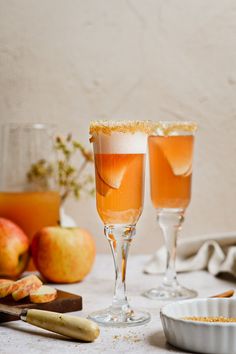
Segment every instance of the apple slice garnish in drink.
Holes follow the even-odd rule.
[[[133,160],[133,155],[121,155],[105,154],[107,155],[101,154],[103,155],[96,155],[95,162],[98,175],[103,184],[100,189],[102,195],[106,195],[110,188],[115,189],[119,189],[126,171],[129,164]],[[108,188],[107,190],[106,185]]]
[[[185,177],[189,176],[192,172],[192,157],[193,141],[192,136],[170,136],[164,137],[159,138],[157,142],[169,164],[170,165],[174,175],[179,176]]]
[[[104,197],[107,196],[107,195],[112,188],[103,181],[98,173],[97,172],[96,185],[96,189],[99,194]]]

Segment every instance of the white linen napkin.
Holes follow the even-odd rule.
[[[188,238],[181,239],[178,241],[176,262],[176,268],[177,272],[186,272],[207,269],[211,274],[216,275],[223,272],[229,273],[236,277],[236,232],[228,232],[228,233],[205,235],[188,239]],[[156,252],[144,267],[144,272],[148,274],[157,274],[165,272],[166,262],[166,249],[164,245]]]

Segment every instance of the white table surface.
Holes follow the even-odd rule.
[[[5,323],[1,325],[0,334],[0,354],[28,354],[32,353],[36,354],[47,353],[87,353],[91,354],[96,353],[157,353],[182,353],[182,351],[175,348],[166,343],[160,319],[159,313],[160,307],[163,303],[153,301],[141,296],[142,292],[160,282],[161,276],[151,276],[142,274],[142,269],[149,256],[142,256],[130,256],[128,261],[127,282],[127,289],[128,297],[132,306],[140,309],[144,309],[150,312],[152,317],[151,322],[143,326],[128,328],[107,328],[101,327],[101,333],[99,338],[93,343],[81,343],[71,340],[66,339],[60,336],[32,326],[20,321]],[[87,316],[88,313],[94,310],[101,309],[110,305],[113,289],[114,275],[113,264],[111,255],[103,255],[98,255],[92,272],[83,282],[69,285],[56,285],[59,289],[79,294],[83,296],[83,311],[73,313],[77,315]],[[234,287],[234,282],[231,280],[227,280],[214,277],[205,271],[182,274],[179,275],[179,279],[185,286],[196,289],[199,293],[199,296],[209,296],[226,290]]]

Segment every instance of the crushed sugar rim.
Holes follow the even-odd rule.
[[[170,135],[173,133],[183,132],[190,133],[194,134],[197,130],[198,129],[198,125],[196,122],[192,121],[155,121],[157,122],[152,122],[152,130],[151,128],[152,133],[160,133],[164,135]]]
[[[193,121],[161,121],[139,120],[116,121],[112,120],[99,120],[95,121],[91,121],[89,131],[90,135],[104,134],[109,135],[114,132],[123,133],[129,133],[133,134],[139,132],[151,135],[157,132],[165,135],[169,135],[176,132],[184,132],[193,134],[197,131],[198,127],[197,123]]]
[[[153,132],[153,122],[146,120],[121,121],[105,120],[99,120],[97,121],[91,121],[90,126],[89,132],[91,136],[102,133],[109,135],[114,132],[123,133],[129,133],[133,134],[139,132],[147,134],[149,134]]]

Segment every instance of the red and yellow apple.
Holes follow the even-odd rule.
[[[29,239],[20,227],[15,224],[11,221],[4,218],[0,218],[0,276],[15,278],[19,276],[25,269],[27,265],[29,258]]]
[[[72,283],[80,281],[90,272],[94,261],[96,252],[95,247],[95,243],[93,238],[88,231],[76,227],[72,228],[54,227],[45,227],[35,235],[32,241],[31,248],[33,260],[37,269],[48,281],[56,283]]]

